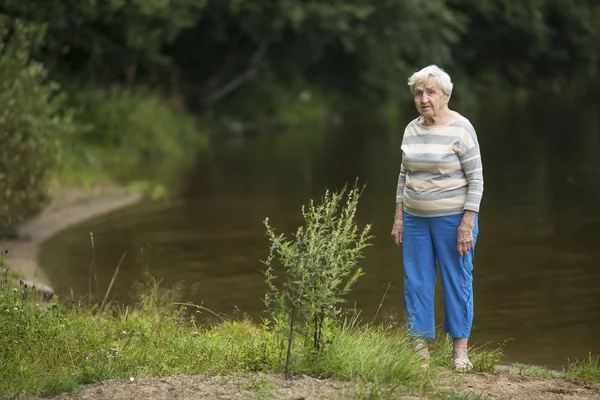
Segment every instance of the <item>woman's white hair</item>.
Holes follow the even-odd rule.
[[[414,87],[417,83],[422,82],[427,80],[429,76],[437,77],[438,84],[444,94],[449,95],[452,93],[453,88],[453,84],[451,79],[449,75],[441,68],[436,65],[430,65],[412,74],[408,80],[408,84],[412,93],[414,93]]]

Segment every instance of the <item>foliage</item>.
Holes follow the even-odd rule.
[[[578,360],[571,364],[565,369],[564,374],[566,377],[574,379],[581,379],[587,381],[594,382],[600,385],[600,356],[594,355],[590,353],[586,358],[582,360]]]
[[[542,367],[530,366],[519,363],[515,363],[513,366],[519,375],[529,375],[547,379],[558,379],[562,378],[577,379],[598,384],[600,384],[600,356],[590,353],[582,360],[576,360],[561,370],[560,371],[548,369]]]
[[[71,81],[75,79],[81,84],[103,84],[117,82],[125,82],[132,83],[137,71],[145,72],[147,77],[152,72],[156,72],[169,61],[164,52],[164,47],[173,42],[180,32],[194,24],[201,15],[201,10],[206,6],[206,0],[95,0],[83,1],[61,0],[39,2],[31,0],[4,0],[0,8],[5,13],[39,23],[47,24],[48,33],[42,55],[45,62],[64,79]]]
[[[378,4],[367,1],[339,0],[325,2],[319,1],[281,0],[277,2],[226,0],[210,2],[204,13],[215,17],[203,19],[194,28],[183,33],[173,46],[173,58],[182,73],[183,90],[189,97],[192,104],[207,105],[245,84],[251,83],[239,91],[241,96],[261,90],[265,98],[277,98],[280,94],[274,87],[287,86],[302,78],[312,84],[307,89],[321,89],[355,97],[369,96],[374,101],[403,95],[407,73],[416,65],[432,62],[447,63],[451,61],[450,45],[457,41],[464,25],[464,18],[445,7],[442,2],[388,0]],[[189,52],[189,47],[199,43],[203,53]]]
[[[151,91],[139,87],[133,90],[124,90],[115,96],[111,96],[105,91],[96,91],[92,93],[81,93],[74,98],[80,105],[78,119],[90,129],[82,132],[83,143],[94,145],[100,145],[112,151],[136,151],[133,162],[137,163],[144,159],[148,162],[155,161],[165,156],[180,157],[190,148],[197,144],[200,135],[195,121],[179,108],[169,104]]]
[[[566,3],[560,0],[530,0],[518,3],[509,0],[497,1],[488,0],[475,2],[463,0],[451,0],[450,6],[469,18],[468,31],[454,47],[457,67],[463,71],[460,75],[468,75],[480,85],[490,87],[506,86],[511,83],[531,89],[563,90],[576,79],[584,79],[585,87],[589,87],[589,81],[597,76],[600,58],[600,6],[597,2],[588,0]]]
[[[36,26],[0,15],[0,141],[2,145],[0,149],[0,236],[12,235],[16,224],[40,210],[47,200],[46,191],[49,176],[58,163],[57,154],[60,149],[59,142],[74,132],[74,125],[65,113],[64,102],[57,85],[47,80],[47,72],[43,65],[31,59],[31,55],[43,40],[43,30]]]
[[[478,346],[471,344],[469,348],[469,358],[473,365],[473,371],[478,372],[492,373],[495,372],[495,367],[501,362],[504,355],[503,349],[506,343],[502,343],[493,349],[483,345]],[[435,355],[431,361],[431,363],[441,367],[452,365],[453,344],[453,340],[449,335],[440,332],[433,343],[433,350]]]
[[[196,326],[194,316],[185,318],[186,308],[172,305],[178,299],[175,291],[159,291],[153,282],[148,282],[140,293],[135,307],[99,309],[82,302],[75,303],[72,308],[64,308],[55,303],[46,307],[28,293],[12,287],[9,281],[1,287],[1,320],[2,345],[0,373],[0,388],[3,393],[21,393],[47,394],[73,390],[78,385],[113,378],[119,379],[144,376],[165,376],[183,373],[225,373],[233,371],[256,371],[274,364],[276,353],[272,351],[272,335],[244,321],[207,328]]]
[[[189,165],[196,153],[206,142],[206,136],[202,135],[195,121],[180,108],[167,102],[150,89],[138,88],[130,90],[123,90],[117,95],[101,90],[83,91],[72,97],[71,103],[77,104],[75,118],[83,128],[64,145],[66,152],[62,168],[61,181],[70,184],[85,185],[87,177],[94,176],[92,182],[115,180],[120,183],[129,183],[133,180],[153,182],[153,186],[166,184],[184,168]]]
[[[379,103],[405,101],[410,97],[405,83],[409,73],[430,63],[440,63],[456,78],[458,97],[518,89],[564,92],[572,85],[591,91],[589,81],[597,76],[600,59],[600,5],[590,0],[570,2],[556,0],[498,1],[437,0],[424,2],[420,0],[334,0],[330,1],[304,0],[251,1],[247,0],[138,0],[86,1],[58,0],[39,3],[32,0],[4,0],[0,9],[10,15],[48,24],[48,36],[41,56],[56,76],[76,90],[82,85],[130,85],[142,80],[175,96],[184,94],[188,105],[197,110],[214,109],[253,117],[252,112],[275,114],[280,101],[305,89],[335,94],[343,102],[370,101]],[[306,86],[298,91],[297,82],[306,82]]]
[[[14,287],[11,279],[0,285],[0,392],[9,395],[50,395],[73,391],[84,384],[116,379],[193,374],[279,373],[283,371],[285,341],[274,322],[266,320],[260,326],[246,320],[228,320],[212,323],[206,318],[203,309],[192,304],[181,304],[177,286],[169,290],[162,289],[157,281],[150,279],[135,286],[135,300],[132,306],[122,307],[114,304],[102,309],[83,301],[75,301],[71,306],[61,305],[55,300],[48,304],[40,302],[34,292]],[[330,346],[315,354],[311,342],[297,341],[295,351],[299,356],[298,371],[313,376],[326,376],[357,381],[371,392],[436,394],[438,390],[437,379],[448,369],[436,367],[426,370],[421,367],[406,336],[384,326],[360,326],[354,312],[338,317],[328,325],[328,333],[333,339]]]
[[[266,218],[264,222],[271,245],[269,255],[265,263],[268,267],[265,274],[270,291],[265,297],[265,303],[273,316],[289,315],[288,352],[286,363],[286,375],[289,375],[289,365],[296,319],[307,325],[300,327],[306,332],[311,332],[314,350],[321,350],[322,336],[325,319],[339,313],[337,305],[345,301],[344,297],[364,271],[357,265],[364,249],[368,246],[370,226],[368,224],[360,233],[356,223],[356,213],[360,192],[356,186],[348,192],[345,207],[343,203],[346,188],[337,193],[326,191],[321,203],[316,206],[311,199],[308,208],[302,207],[302,214],[306,225],[299,227],[293,240],[285,238],[283,234],[277,236]],[[274,273],[278,264],[284,268],[285,280],[278,286]]]

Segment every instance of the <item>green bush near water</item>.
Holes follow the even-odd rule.
[[[50,80],[45,66],[34,59],[44,40],[45,28],[0,14],[0,237],[14,236],[16,225],[37,213],[50,200],[49,187],[52,182],[58,182],[59,186],[93,186],[99,183],[135,184],[138,188],[160,196],[164,191],[162,184],[168,182],[193,160],[197,150],[206,144],[207,137],[201,134],[195,121],[180,107],[171,104],[154,91],[140,87],[118,91],[89,88],[81,88],[67,93]]]
[[[200,136],[195,122],[181,108],[169,104],[148,88],[138,87],[131,89],[124,89],[116,94],[106,90],[88,91],[77,94],[74,99],[79,105],[79,121],[88,128],[79,135],[83,144],[101,146],[114,151],[131,153],[132,159],[126,161],[134,164],[156,161],[167,156],[178,157],[183,156],[190,147],[197,144]]]
[[[57,86],[47,79],[47,72],[43,65],[31,60],[31,54],[41,44],[44,32],[41,28],[0,15],[0,237],[12,235],[17,224],[40,210],[48,200],[47,189],[49,180],[60,159],[58,155],[61,141],[73,133],[74,126],[69,117],[65,115],[64,100]]]
[[[87,186],[99,181],[116,181],[122,184],[128,184],[135,181],[149,181],[155,183],[163,183],[173,178],[182,167],[190,163],[198,150],[207,144],[207,136],[201,133],[196,122],[179,107],[170,104],[150,89],[139,87],[130,89],[123,89],[116,94],[108,90],[94,90],[90,89],[74,94],[71,102],[77,105],[76,119],[82,128],[72,141],[64,143],[67,153],[61,174],[61,181],[71,185],[80,185]]]

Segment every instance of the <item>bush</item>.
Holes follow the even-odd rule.
[[[363,273],[358,264],[370,239],[370,225],[365,226],[360,232],[356,222],[356,214],[360,193],[357,187],[349,191],[344,205],[345,188],[338,193],[326,191],[321,204],[315,205],[312,200],[307,208],[303,207],[302,212],[306,225],[299,227],[293,239],[286,240],[284,235],[276,235],[274,229],[269,225],[268,218],[264,221],[271,244],[269,258],[264,262],[268,267],[265,272],[266,280],[270,290],[265,297],[265,302],[272,316],[278,320],[289,319],[288,350],[286,365],[286,375],[290,375],[289,367],[294,331],[298,329],[312,337],[313,349],[319,351],[322,347],[322,335],[327,318],[339,313],[337,306],[345,301],[344,297]],[[278,285],[274,274],[277,264],[282,265],[286,279]],[[299,328],[297,322],[301,323]]]
[[[41,43],[44,33],[42,28],[0,15],[0,141],[1,145],[0,150],[0,237],[12,236],[16,224],[38,212],[47,200],[47,182],[58,161],[59,140],[74,130],[74,126],[68,118],[61,115],[63,101],[56,84],[48,81],[45,66],[31,59],[31,54]]]
[[[67,151],[60,180],[65,184],[81,185],[94,184],[100,181],[115,181],[122,184],[129,184],[133,181],[148,181],[154,184],[164,184],[190,164],[199,149],[205,144],[207,137],[201,134],[194,120],[183,110],[170,104],[158,94],[148,89],[141,87],[116,91],[102,89],[82,89],[73,93],[72,102],[77,111],[76,120],[83,128],[65,147]]]
[[[85,132],[83,139],[86,144],[99,145],[114,150],[126,152],[134,157],[133,161],[137,163],[145,161],[156,161],[168,156],[176,158],[184,155],[192,146],[197,144],[200,139],[200,135],[195,122],[182,110],[169,104],[154,92],[144,88],[124,89],[118,95],[110,96],[104,91],[86,95],[85,108],[80,115],[81,122],[90,125],[90,129]]]

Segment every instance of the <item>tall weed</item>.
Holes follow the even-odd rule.
[[[265,272],[266,280],[270,290],[265,297],[265,302],[272,316],[277,316],[279,320],[287,318],[289,326],[288,335],[288,350],[286,360],[286,376],[290,375],[289,368],[295,330],[304,335],[310,334],[314,350],[321,350],[323,329],[326,319],[339,313],[338,305],[345,302],[344,296],[349,292],[363,272],[357,262],[363,257],[363,250],[369,245],[368,241],[372,238],[369,224],[360,231],[356,222],[356,214],[360,192],[356,186],[348,192],[344,203],[346,187],[338,192],[326,191],[321,203],[315,205],[312,199],[307,207],[301,207],[305,225],[298,228],[293,239],[286,239],[283,234],[277,235],[266,218],[264,222],[270,242],[270,253],[265,263],[268,267]],[[283,281],[278,282],[275,273],[277,267],[282,267],[285,276]]]

